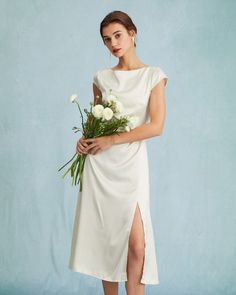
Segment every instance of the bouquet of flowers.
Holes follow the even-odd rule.
[[[137,116],[122,116],[123,106],[121,102],[112,94],[110,89],[110,94],[105,98],[96,96],[94,103],[90,101],[90,110],[84,109],[84,111],[87,117],[85,122],[79,103],[76,99],[79,95],[74,94],[69,97],[69,101],[72,103],[76,103],[79,109],[82,121],[82,129],[77,127],[73,127],[74,132],[82,131],[83,138],[91,138],[108,135],[117,134],[120,132],[128,132],[136,126],[137,120]],[[71,165],[63,176],[63,178],[70,172],[72,179],[72,186],[80,183],[80,191],[82,191],[83,170],[86,156],[86,154],[81,154],[75,153],[73,157],[64,165],[57,171],[60,171],[72,161]],[[103,103],[97,103],[99,99]],[[73,162],[74,157],[75,159]]]

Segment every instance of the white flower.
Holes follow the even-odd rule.
[[[119,113],[114,113],[114,117],[118,119],[122,118],[121,117],[121,114]]]
[[[126,126],[125,129],[125,131],[129,132],[130,131],[130,127],[128,126]]]
[[[73,94],[69,97],[69,101],[72,103],[74,103],[74,100],[79,96],[77,94]]]
[[[138,117],[136,116],[129,116],[128,120],[129,119],[128,125],[131,129],[135,128],[138,122]]]
[[[110,94],[105,98],[104,99],[105,101],[109,103],[113,102],[112,101],[116,102],[117,99],[116,96],[112,95],[114,94]]]
[[[122,131],[123,133],[124,129],[123,127],[118,127],[117,131],[120,132],[118,131]]]
[[[123,105],[120,101],[116,101],[116,111],[117,113],[121,113],[122,112],[124,108],[123,109]]]
[[[99,104],[98,104],[93,107],[92,108],[92,114],[93,114],[95,118],[101,118],[103,115],[104,108],[103,105]]]
[[[113,113],[112,109],[109,108],[109,107],[105,107],[107,108],[104,108],[102,115],[103,115],[103,119],[108,120],[109,120],[113,117]]]

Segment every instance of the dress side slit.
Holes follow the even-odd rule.
[[[127,253],[126,258],[127,256],[126,263],[126,276],[128,281],[128,270],[127,272],[128,266],[128,258],[129,244],[129,240],[132,227],[135,214],[136,210],[136,208],[138,208],[140,213],[140,216],[142,224],[144,239],[144,258],[143,262],[142,273],[140,281],[140,283],[144,284],[143,281],[144,268],[145,264],[146,250],[146,228],[143,216],[143,213],[141,207],[139,203],[139,201],[137,201],[135,205],[133,210],[132,217],[129,228],[127,243]]]

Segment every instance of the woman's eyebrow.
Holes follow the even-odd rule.
[[[122,32],[119,30],[117,31],[116,31],[111,35],[113,35],[118,32]],[[107,37],[109,36],[103,36],[103,38]]]

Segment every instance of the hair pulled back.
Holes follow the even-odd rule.
[[[137,35],[137,29],[129,15],[124,12],[116,10],[117,11],[113,11],[106,15],[105,17],[102,21],[100,25],[100,34],[103,40],[103,38],[102,31],[104,27],[110,24],[111,23],[119,23],[124,26],[127,30],[127,31],[134,30]],[[136,48],[136,44],[134,41],[134,45]],[[104,40],[103,41],[104,43]]]

